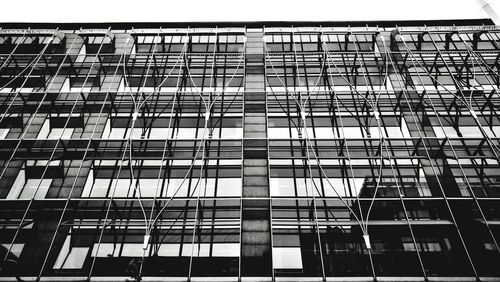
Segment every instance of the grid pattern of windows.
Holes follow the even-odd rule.
[[[93,279],[165,277],[238,281],[254,276],[277,281],[322,281],[355,277],[371,281],[394,277],[443,280],[459,277],[475,280],[500,278],[500,196],[500,28],[485,26],[464,27],[338,28],[264,28],[260,29],[228,28],[98,30],[0,29],[0,278]],[[270,274],[258,269],[248,272],[247,257],[269,264]]]

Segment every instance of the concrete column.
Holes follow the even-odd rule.
[[[247,29],[245,86],[244,109],[243,175],[242,229],[241,254],[241,276],[270,277],[272,272],[270,211],[269,188],[268,157],[267,132],[265,78],[263,29]]]

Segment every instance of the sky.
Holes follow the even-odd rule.
[[[249,0],[245,1],[231,0],[85,0],[81,1],[69,0],[3,0],[1,22],[178,22],[262,21],[354,21],[403,20],[460,19],[487,18],[486,14],[482,12],[477,0],[335,0]],[[500,0],[486,0],[499,12]]]

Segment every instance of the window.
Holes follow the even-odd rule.
[[[24,247],[26,245],[23,243],[14,243],[11,248],[10,250],[12,254],[13,254],[18,258],[20,258],[21,255]],[[11,245],[10,243],[8,244],[2,244],[2,246],[8,250]]]
[[[82,80],[81,83],[76,83],[79,82],[78,79],[71,80],[70,77],[67,77],[64,82],[62,86],[60,91],[66,93],[66,92],[77,93],[87,93],[91,91],[92,87],[93,81],[96,77],[89,76],[88,79],[84,78],[82,79],[87,81],[85,85]]]
[[[329,178],[329,183],[326,178],[321,179],[319,178],[313,178],[313,182],[308,178],[296,178],[294,183],[294,178],[270,178],[270,190],[271,196],[287,196],[291,197],[296,196],[312,196],[312,192],[316,196],[337,197],[337,194],[343,197],[355,197],[363,187],[364,178],[349,179],[348,184],[345,179],[339,178]],[[296,188],[297,192],[294,192]]]
[[[61,121],[60,124],[56,125],[51,121],[52,117],[46,119],[41,128],[37,137],[37,139],[70,139],[72,136],[75,128],[70,127],[71,123],[72,117],[66,116],[62,116],[57,118]],[[66,125],[66,128],[63,127]]]
[[[138,194],[139,190],[140,187],[140,193],[141,197],[151,197],[159,196],[161,192],[163,181],[162,177],[158,180],[157,178],[148,179],[142,178],[137,181],[139,181],[139,185],[137,191]],[[156,193],[157,189],[159,191]]]
[[[11,113],[9,114],[4,114],[0,115],[0,119],[2,120],[0,124],[0,139],[6,139],[8,135],[8,134],[12,132],[13,137],[15,138],[17,134],[21,134],[23,125],[23,119],[22,115],[18,114]]]
[[[204,130],[202,120],[190,117],[172,118],[168,116],[163,116],[151,117],[147,116],[143,117],[139,116],[134,125],[133,131],[131,131],[132,120],[129,113],[128,117],[122,116],[113,116],[108,119],[103,130],[103,138],[110,139],[119,139],[128,138],[130,133],[133,139],[165,139],[169,138],[182,139],[201,139],[204,133],[205,138],[209,138],[210,130],[208,127]],[[243,130],[241,126],[241,119],[237,118],[231,118],[230,124],[221,128],[217,127],[213,129],[211,139],[240,139],[243,135]],[[197,125],[200,127],[195,127]]]
[[[294,183],[293,178],[271,178],[270,181],[270,192],[271,196],[294,196],[295,194],[295,187]]]
[[[240,128],[215,128],[213,131],[213,138],[230,139],[238,139],[242,138],[243,134],[243,130],[240,126]]]
[[[121,248],[121,243],[95,243],[93,246],[91,256],[94,257],[111,257],[118,256],[120,248]]]
[[[110,188],[109,193],[115,195],[113,196],[119,198],[122,197],[133,197],[135,194],[136,188],[135,190],[136,181],[132,181],[129,179],[107,179],[102,181],[103,183],[106,181],[110,182]],[[137,192],[138,194],[138,189]]]
[[[27,179],[24,186],[23,190],[20,196],[19,195],[19,199],[30,199],[34,197],[34,199],[44,199],[49,189],[52,182],[52,179]]]
[[[217,192],[216,196],[221,197],[240,197],[242,193],[242,182],[241,178],[218,178],[217,182],[218,180]]]
[[[296,129],[292,127],[291,131],[289,128],[276,127],[269,130],[268,131],[268,137],[271,139],[287,139],[291,138],[295,139],[298,138],[298,133]]]
[[[79,269],[83,268],[84,263],[87,257],[89,251],[89,247],[83,247],[71,246],[71,235],[68,235],[62,247],[60,252],[54,265],[54,269]]]
[[[458,135],[455,129],[456,128],[454,128],[450,126],[442,126],[444,127],[438,126],[433,126],[433,129],[435,133],[436,137],[441,138],[452,137],[458,137]]]
[[[212,256],[215,257],[239,257],[240,253],[240,244],[238,243],[214,243],[212,246]]]
[[[114,197],[132,197],[135,195],[134,192],[136,189],[138,194],[139,190],[134,187],[137,180],[133,181],[131,179],[111,178],[95,178],[94,171],[95,170],[91,169],[88,176],[82,193],[82,197],[89,197],[93,198],[110,197],[113,193]],[[124,169],[129,169],[127,168],[121,168]]]
[[[273,265],[275,269],[302,269],[302,256],[300,247],[273,247]]]
[[[160,245],[158,252],[158,256],[163,257],[175,257],[179,256],[180,252],[180,244],[164,243]]]
[[[23,165],[18,174],[8,194],[7,199],[25,199],[29,200],[33,198],[36,199],[44,199],[47,194],[52,182],[52,179],[42,178],[44,179],[36,178],[26,178],[26,167],[27,166]]]
[[[438,239],[433,239],[427,238],[425,239],[416,239],[416,244],[419,251],[424,252],[438,252],[442,251],[441,246],[437,240]],[[412,238],[403,238],[403,247],[405,251],[416,251],[415,245],[411,239]]]
[[[208,243],[196,243],[192,244],[190,243],[184,243],[183,246],[181,256],[188,257],[192,257],[190,256],[197,257],[209,257],[210,253],[210,244]]]
[[[144,244],[138,243],[123,243],[122,246],[121,256],[124,257],[141,257],[144,252],[143,245]]]
[[[0,128],[0,139],[5,139],[8,134],[10,130],[9,128]]]
[[[115,51],[114,44],[114,39],[111,37],[105,34],[83,34],[84,38],[85,46],[84,44],[85,49],[85,53],[83,54],[112,53]]]

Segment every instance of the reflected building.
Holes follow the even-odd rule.
[[[113,24],[104,30],[101,25],[5,25],[0,31],[0,249],[1,258],[0,281],[26,280],[61,281],[109,281],[140,280],[153,281],[483,281],[500,280],[500,89],[500,29],[489,20],[358,23],[251,24],[171,26]]]

